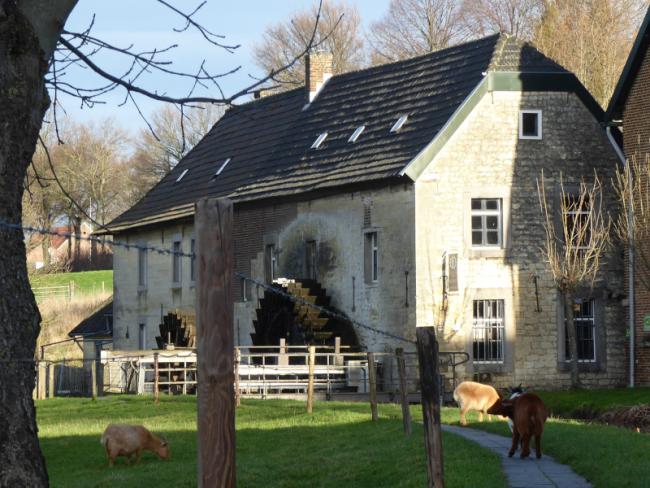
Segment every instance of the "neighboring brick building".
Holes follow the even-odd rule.
[[[622,147],[626,159],[641,162],[647,161],[650,155],[650,9],[642,24],[607,111],[607,120],[610,125],[622,127],[623,141]],[[635,385],[650,386],[650,290],[647,285],[649,281],[647,264],[642,264],[637,258],[634,300],[634,341]],[[643,246],[637,250],[645,256],[650,256],[650,242],[639,242],[636,246]]]
[[[540,251],[544,236],[535,182],[544,168],[547,190],[557,197],[560,171],[571,186],[596,171],[604,182],[612,177],[618,160],[601,126],[604,114],[576,77],[529,46],[505,35],[496,35],[417,58],[330,77],[323,58],[311,62],[310,86],[257,100],[230,110],[203,140],[142,201],[108,225],[117,240],[191,251],[193,247],[193,202],[203,196],[226,196],[235,200],[235,271],[269,282],[277,278],[295,279],[310,292],[357,321],[414,340],[416,326],[436,326],[442,349],[467,351],[473,359],[463,371],[465,377],[479,376],[500,386],[519,383],[546,388],[569,386],[562,303]],[[194,307],[194,272],[189,261],[119,249],[115,251],[114,338],[116,349],[154,346],[153,333],[162,311]],[[576,307],[581,336],[581,364],[584,383],[591,386],[622,385],[625,381],[625,333],[622,305],[615,297],[622,284],[622,265],[612,256],[594,286]],[[370,331],[343,324],[292,323],[296,319],[256,288],[237,283],[234,333],[238,344],[276,344],[280,336],[292,342],[331,340],[331,331],[370,351],[390,350],[403,344]],[[613,204],[608,193],[605,206]]]

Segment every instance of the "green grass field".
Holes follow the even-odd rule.
[[[550,418],[546,424],[542,440],[542,452],[554,457],[556,461],[570,465],[574,471],[585,477],[595,488],[626,487],[648,487],[650,483],[650,436],[622,428],[572,420]],[[575,400],[576,405],[584,398],[588,398],[594,405],[598,405],[605,409],[612,405],[628,405],[636,399],[644,398],[643,394],[634,390],[610,390],[611,394],[604,390],[589,392],[559,392],[550,394],[546,392],[539,393],[550,404],[565,405],[569,408],[569,394],[576,395]],[[476,428],[510,437],[510,432],[505,421],[499,419],[488,422],[479,423],[477,415],[473,413],[468,416],[469,427]],[[459,409],[445,408],[441,419],[444,423],[459,424]]]
[[[614,389],[580,390],[570,391],[538,392],[554,415],[563,417],[586,418],[595,416],[609,410],[641,404],[650,404],[650,388],[620,388]]]
[[[92,271],[68,273],[40,274],[30,276],[30,281],[32,288],[43,287],[68,285],[69,281],[75,281],[75,293],[98,293],[102,291],[102,282],[104,282],[104,287],[106,292],[111,293],[113,284],[113,270],[101,270],[99,271]]]
[[[418,487],[426,485],[426,469],[421,425],[415,423],[412,437],[403,435],[400,408],[395,405],[379,405],[380,421],[372,424],[368,404],[315,403],[313,416],[306,414],[304,402],[247,400],[237,411],[237,459],[238,487]],[[56,399],[37,402],[39,433],[52,487],[196,487],[196,402],[194,397],[162,398],[160,405],[154,405],[151,397],[103,397],[94,402],[87,399]],[[446,487],[505,487],[506,483],[497,456],[462,438],[444,434]],[[108,468],[99,438],[109,422],[142,423],[153,430],[165,434],[171,445],[172,459],[160,462],[152,453],[144,453],[141,465],[125,466],[122,460],[113,468]],[[416,417],[420,408],[414,408]]]

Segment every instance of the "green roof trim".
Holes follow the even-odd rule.
[[[472,111],[485,94],[494,91],[514,91],[527,92],[536,91],[547,92],[554,91],[575,93],[578,97],[599,122],[604,122],[604,111],[573,73],[532,73],[510,72],[488,72],[482,81],[477,85],[434,138],[412,161],[407,164],[400,174],[409,176],[413,181],[417,179]]]

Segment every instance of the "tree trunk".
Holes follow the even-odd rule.
[[[80,271],[85,269],[81,252],[81,219],[77,214],[74,218],[72,222],[74,237],[74,257],[72,267],[72,271]]]
[[[25,248],[21,231],[0,227],[0,387],[0,457],[2,464],[0,471],[0,486],[47,487],[48,481],[44,460],[39,447],[32,391],[35,381],[33,360],[37,336],[39,332],[40,315],[28,282]],[[44,83],[49,55],[45,57],[31,24],[19,9],[31,6],[29,1],[18,2],[0,1],[0,220],[12,223],[21,223],[23,183],[28,165],[33,154],[44,114],[49,104],[49,100]],[[61,29],[55,18],[49,18],[47,27]],[[56,1],[48,5],[59,5]]]
[[[49,252],[51,240],[50,235],[46,234],[42,236],[41,246],[43,257],[42,255],[43,262],[43,266],[44,270],[48,270],[50,265],[50,256]]]
[[[578,362],[577,333],[574,321],[574,312],[573,308],[574,300],[573,293],[569,290],[563,290],[564,307],[565,325],[567,333],[569,344],[568,354],[571,358],[569,362],[571,377],[571,384],[572,388],[579,388],[580,384],[578,368]]]

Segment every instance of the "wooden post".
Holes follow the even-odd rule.
[[[46,393],[46,363],[43,361],[38,361],[38,399],[45,399]]]
[[[236,488],[236,461],[234,377],[234,340],[233,317],[234,300],[232,282],[234,270],[234,258],[232,232],[233,224],[233,205],[229,199],[203,199],[197,201],[195,209],[196,262],[197,271],[196,310],[198,425],[198,487]]]
[[[235,378],[235,393],[236,405],[238,408],[241,404],[240,385],[239,368],[241,361],[241,352],[239,348],[236,348],[235,353],[235,368],[234,372]]]
[[[406,374],[405,361],[402,348],[396,348],[396,357],[398,369],[400,395],[403,418],[403,425],[404,431],[407,435],[411,435],[412,431],[410,409],[409,407]]]
[[[337,366],[342,366],[343,364],[343,358],[340,353],[341,353],[341,338],[337,336],[335,339],[334,354],[335,352],[334,363]]]
[[[97,374],[96,361],[94,358],[91,363],[91,395],[93,400],[96,400],[97,396]]]
[[[370,386],[370,401],[372,421],[375,422],[378,420],[377,403],[376,378],[376,367],[373,352],[367,352],[368,368],[368,375]]]
[[[54,398],[54,370],[55,368],[54,363],[49,363],[48,368],[48,398]]]
[[[154,389],[153,393],[154,397],[154,401],[157,405],[159,402],[159,353],[155,351],[154,356]]]
[[[444,488],[442,437],[440,425],[440,400],[438,362],[438,346],[435,336],[435,330],[431,327],[417,327],[416,330],[420,377],[426,454],[428,474],[428,488]]]
[[[315,346],[309,346],[308,369],[308,378],[307,401],[307,413],[312,413],[313,409],[314,380],[315,358]]]

